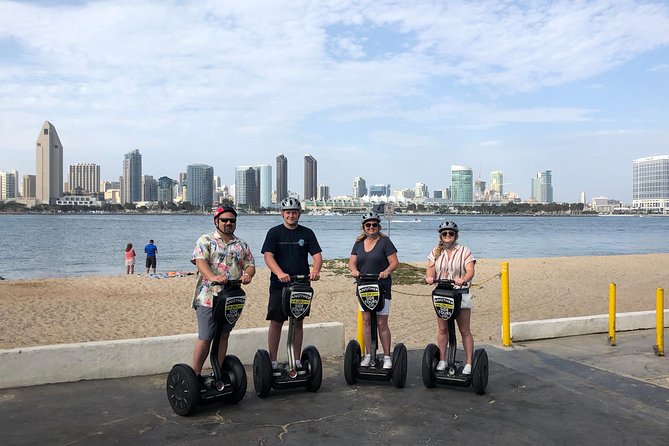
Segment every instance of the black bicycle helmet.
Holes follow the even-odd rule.
[[[364,213],[362,216],[362,224],[366,223],[368,221],[374,221],[379,222],[381,221],[379,216],[376,212],[371,211]]]
[[[221,207],[218,207],[214,213],[214,220],[215,220],[223,213],[228,212],[232,213],[235,217],[236,218],[237,217],[237,213],[234,207],[233,207],[229,205],[225,205]]]
[[[441,222],[438,228],[438,232],[440,233],[445,230],[452,230],[456,232],[456,234],[459,230],[457,224],[454,222],[446,220],[442,221],[444,222]]]
[[[290,210],[296,210],[301,211],[301,205],[299,200],[295,198],[291,197],[287,197],[281,201],[281,211]]]

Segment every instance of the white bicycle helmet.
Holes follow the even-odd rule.
[[[438,228],[438,232],[440,233],[445,230],[452,230],[456,232],[456,234],[459,230],[457,224],[454,222],[446,220],[442,221],[444,222],[441,222]]]
[[[289,210],[296,210],[301,211],[301,205],[299,200],[295,198],[291,197],[287,197],[281,201],[281,209],[282,211]]]
[[[366,223],[368,221],[374,221],[379,222],[381,221],[379,216],[376,212],[371,211],[364,213],[362,216],[362,224]]]

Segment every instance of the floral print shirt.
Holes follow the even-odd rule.
[[[217,231],[212,233],[202,235],[197,241],[192,256],[192,260],[205,259],[213,273],[217,275],[226,275],[229,280],[236,280],[240,279],[245,269],[255,265],[254,257],[247,243],[235,236],[226,244]],[[198,273],[197,280],[192,302],[192,307],[200,306],[213,307],[213,295],[220,291],[221,286],[212,286],[208,280]]]

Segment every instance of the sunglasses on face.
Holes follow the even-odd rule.
[[[365,223],[365,228],[375,228],[379,226],[379,224],[377,223]]]
[[[443,237],[444,236],[449,236],[453,237],[457,234],[456,233],[455,231],[448,230],[444,230],[446,231],[443,231],[439,234]]]
[[[236,218],[219,218],[218,220],[219,222],[228,223],[228,222],[232,223],[236,223]]]

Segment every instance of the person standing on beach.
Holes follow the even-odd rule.
[[[390,355],[391,333],[388,324],[392,283],[391,274],[399,265],[397,250],[389,237],[381,233],[381,220],[377,212],[368,212],[362,215],[362,234],[357,237],[353,246],[348,265],[353,277],[357,278],[365,274],[378,274],[381,297],[386,300],[383,309],[377,312],[378,332],[384,354],[383,369],[392,369],[392,359]],[[360,364],[363,367],[368,367],[371,362],[371,312],[362,310],[364,343],[367,351]]]
[[[125,256],[126,274],[134,274],[134,269],[136,254],[134,249],[132,243],[128,243],[125,250]]]
[[[157,273],[156,272],[157,261],[156,257],[158,250],[155,244],[154,245],[154,240],[150,239],[148,244],[144,247],[144,251],[146,254],[146,274],[148,274],[151,267],[153,270],[153,274]]]
[[[221,287],[210,283],[215,282],[225,283],[229,280],[241,280],[244,285],[250,283],[255,273],[255,267],[254,258],[248,244],[234,235],[236,227],[237,211],[231,206],[218,207],[214,214],[215,231],[201,236],[196,243],[191,262],[195,264],[198,270],[197,280],[191,307],[195,308],[198,325],[198,338],[195,345],[192,360],[193,368],[197,375],[201,374],[202,367],[209,353],[211,343],[215,333],[215,327],[213,317],[213,301],[214,295]],[[230,331],[221,333],[218,356],[222,364],[226,354]]]
[[[308,228],[298,224],[301,213],[301,202],[295,198],[290,197],[282,200],[281,205],[281,212],[283,223],[268,230],[262,249],[265,263],[271,272],[270,280],[268,310],[266,319],[270,321],[268,336],[269,353],[273,368],[277,368],[277,355],[283,323],[288,319],[283,311],[281,302],[283,287],[290,283],[290,275],[308,275],[311,281],[319,280],[322,266],[322,259],[321,248],[312,230]],[[294,336],[294,349],[296,358],[300,357],[303,338],[303,319],[296,321]],[[313,266],[310,270],[308,255],[313,258]],[[297,367],[301,367],[301,362],[296,360]]]
[[[444,220],[438,227],[439,239],[437,246],[429,254],[425,281],[429,284],[433,284],[438,280],[454,280],[454,288],[462,293],[461,310],[456,320],[461,335],[463,347],[466,354],[466,363],[461,374],[466,375],[471,374],[471,368],[474,343],[470,327],[471,311],[473,304],[473,296],[470,292],[471,282],[475,274],[475,265],[476,261],[470,249],[457,243],[459,232],[457,224],[451,221]],[[437,341],[440,352],[440,360],[437,366],[437,370],[444,371],[447,365],[445,359],[448,342],[448,321],[437,317],[438,326]]]

